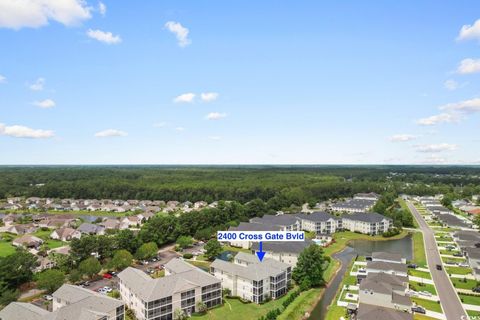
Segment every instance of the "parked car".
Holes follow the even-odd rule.
[[[436,267],[437,270],[441,271],[442,270],[442,266],[439,264],[437,264]]]
[[[416,269],[418,267],[417,264],[410,264],[409,263],[408,268]]]
[[[117,272],[113,271],[109,271],[106,273],[112,276],[112,277],[116,277],[117,276]]]
[[[463,257],[463,254],[459,252],[457,252],[452,255],[458,257]]]
[[[469,264],[465,262],[461,262],[463,263],[459,263],[458,266],[463,267],[469,267]]]
[[[44,295],[43,298],[48,301],[52,301],[53,300],[53,296],[51,295]]]
[[[107,286],[106,286],[102,288],[106,293],[109,293],[113,291],[113,289]]]
[[[416,307],[412,307],[412,311],[418,313],[425,314],[426,312],[427,311],[423,308],[418,306]]]
[[[105,275],[104,273],[102,277],[105,279],[111,279],[112,277],[113,276],[108,273],[105,273]]]
[[[480,287],[476,287],[471,290],[474,292],[480,293]]]

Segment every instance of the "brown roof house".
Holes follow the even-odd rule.
[[[50,238],[57,240],[66,241],[70,241],[74,238],[79,239],[81,238],[81,232],[72,228],[64,227],[65,228],[60,228],[56,230],[55,230],[50,234]]]

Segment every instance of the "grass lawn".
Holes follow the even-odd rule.
[[[467,314],[471,317],[480,317],[480,311],[467,310]]]
[[[417,292],[424,291],[430,292],[433,295],[437,295],[436,289],[435,289],[434,285],[428,284],[423,284],[419,282],[410,281],[410,289],[417,291]]]
[[[459,293],[459,296],[462,302],[463,303],[473,305],[480,305],[480,296],[473,296],[462,294]]]
[[[220,320],[227,319],[236,320],[257,319],[262,316],[266,315],[269,311],[278,308],[282,308],[282,303],[288,295],[286,295],[277,300],[273,300],[267,303],[260,305],[253,303],[243,303],[238,299],[226,298],[223,306],[218,307],[210,310],[204,315],[199,316],[194,314],[191,319],[206,320]]]
[[[431,279],[431,274],[427,272],[415,270],[416,269],[409,269],[408,272],[409,275],[426,279]]]
[[[435,318],[429,317],[428,316],[416,313],[415,312],[413,319],[416,320],[435,320]]]
[[[65,244],[65,243],[59,240],[50,239],[45,242],[49,249],[53,249],[64,246]]]
[[[0,241],[0,257],[4,257],[13,254],[15,251],[15,247],[9,242],[4,241]]]
[[[204,270],[208,271],[210,267],[211,262],[207,261],[201,261],[185,260],[186,261],[191,264]]]
[[[324,278],[326,282],[329,282],[333,277],[340,266],[340,262],[338,260],[332,259],[329,264],[329,265],[325,271],[324,272]]]
[[[446,267],[445,269],[448,274],[454,274],[465,275],[473,273],[471,268],[459,267]]]
[[[420,266],[424,266],[427,264],[426,261],[425,249],[424,247],[423,234],[420,232],[415,232],[413,235],[413,262],[418,265]]]
[[[458,250],[440,250],[440,254],[445,255],[452,255],[459,252]]]
[[[433,301],[417,298],[412,298],[412,301],[425,308],[425,309],[440,313],[442,313],[442,309],[440,303]]]
[[[442,256],[441,258],[443,262],[455,262],[453,263],[465,262],[466,260],[465,258],[455,257],[444,257]]]
[[[331,304],[328,308],[327,315],[326,313],[325,320],[337,320],[343,317],[346,319],[346,308],[338,306],[335,304]]]
[[[408,233],[405,229],[400,234],[390,238],[386,238],[380,235],[375,236],[371,236],[347,231],[343,232],[338,232],[333,235],[335,242],[330,245],[324,249],[325,255],[329,256],[344,249],[349,241],[356,240],[385,241],[399,239],[405,237]]]
[[[474,280],[466,279],[466,283],[463,279],[454,278],[450,278],[455,288],[458,288],[470,290],[476,287],[476,281]]]
[[[251,253],[251,250],[242,248],[234,247],[228,245],[224,245],[223,248],[224,251],[239,252]]]

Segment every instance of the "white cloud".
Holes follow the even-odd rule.
[[[470,113],[476,112],[480,112],[480,98],[473,98],[475,99],[466,100],[455,103],[446,104],[446,105],[440,107],[441,110],[446,110],[451,112]]]
[[[6,83],[6,77],[2,75],[0,75],[0,83]]]
[[[424,164],[443,164],[447,163],[447,159],[443,158],[445,157],[440,157],[436,155],[432,155],[426,158],[421,162]]]
[[[0,28],[9,28],[18,30],[24,27],[36,28],[47,25],[50,20],[69,26],[76,25],[83,21],[91,18],[91,13],[92,8],[87,5],[86,1],[82,0],[0,0]]]
[[[194,100],[196,95],[193,93],[184,93],[174,98],[173,101],[176,103],[192,103]]]
[[[39,91],[43,90],[45,83],[45,79],[40,77],[35,82],[35,83],[29,85],[29,88],[34,91]]]
[[[430,126],[439,124],[444,123],[450,123],[457,122],[461,121],[459,115],[455,114],[447,113],[442,113],[440,114],[417,120],[417,124],[425,126]]]
[[[44,99],[46,100],[39,101],[35,101],[33,104],[38,107],[46,109],[55,107],[56,105],[55,101],[54,101],[50,99]]]
[[[156,124],[155,122],[153,126],[157,128],[161,128],[165,127],[167,123],[165,122],[157,122]]]
[[[390,137],[389,140],[393,142],[405,142],[413,140],[417,138],[417,136],[409,134],[398,134]]]
[[[17,138],[28,138],[37,139],[46,138],[50,138],[54,136],[54,132],[52,130],[48,130],[34,129],[24,126],[19,125],[7,126],[1,123],[0,124],[0,135],[4,135]]]
[[[457,72],[461,74],[469,74],[476,73],[480,72],[480,59],[476,59],[466,58],[468,59],[463,59],[457,69]]]
[[[459,35],[457,39],[460,40],[480,39],[480,19],[475,21],[473,25],[463,25],[461,29]]]
[[[212,112],[206,116],[207,121],[208,120],[219,120],[224,118],[228,115],[226,113]]]
[[[219,141],[217,140],[221,140],[221,137],[219,136],[209,136],[209,139]]]
[[[447,151],[452,151],[457,149],[457,145],[445,143],[441,143],[441,144],[418,145],[416,147],[416,152],[435,153]]]
[[[179,22],[169,21],[165,24],[165,26],[171,33],[175,34],[176,38],[177,38],[178,44],[181,47],[185,47],[191,44],[191,40],[188,38],[189,30],[189,29],[182,26]]]
[[[104,16],[106,15],[107,8],[105,4],[103,2],[99,2],[98,5],[98,9],[101,15]]]
[[[201,100],[205,102],[209,102],[214,101],[218,98],[219,94],[215,92],[209,92],[207,93],[201,93]]]
[[[459,86],[457,82],[454,80],[449,79],[444,82],[444,86],[447,90],[452,91],[456,90]]]
[[[89,29],[87,32],[88,37],[99,41],[108,44],[117,44],[121,42],[122,42],[121,36],[117,35],[114,36],[111,32],[107,32],[99,30],[95,30]]]
[[[96,133],[95,132],[95,137],[121,137],[129,135],[127,134],[129,133],[120,130],[114,129],[105,129],[107,130],[100,131]]]
[[[183,127],[177,127],[174,129],[178,132],[182,132],[185,131],[185,128]]]

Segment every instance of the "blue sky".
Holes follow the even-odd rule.
[[[0,164],[250,164],[265,163],[288,164],[426,164],[480,164],[480,89],[480,4],[476,1],[281,1],[96,1],[64,0],[61,7],[55,0],[1,0],[0,8]]]

